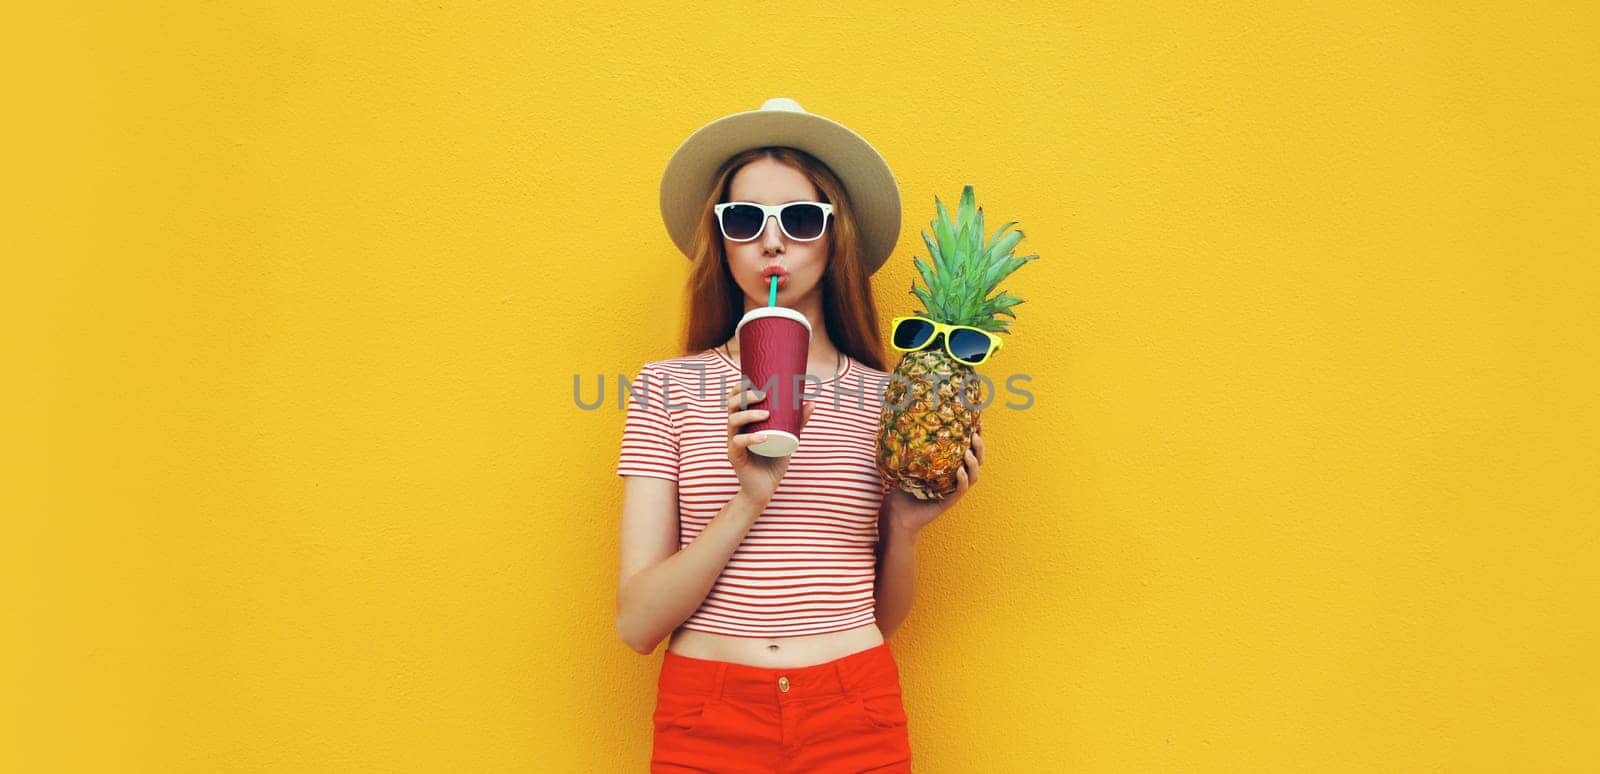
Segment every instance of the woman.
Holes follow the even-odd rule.
[[[725,116],[692,134],[669,161],[661,192],[663,218],[678,247],[692,260],[685,355],[645,364],[633,382],[618,469],[624,482],[617,629],[624,642],[646,655],[669,633],[653,719],[652,771],[909,771],[911,754],[898,674],[886,637],[910,609],[917,533],[975,483],[984,448],[976,434],[955,494],[942,501],[923,502],[885,486],[875,464],[884,369],[868,276],[885,262],[899,231],[899,194],[886,163],[859,134],[777,97],[756,110]],[[762,393],[741,380],[736,324],[746,310],[767,305],[770,276],[779,277],[777,303],[806,315],[812,330],[807,370],[812,377],[799,449],[788,457],[768,458],[748,451],[762,437],[738,429],[765,416]]]

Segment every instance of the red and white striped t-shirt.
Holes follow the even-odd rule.
[[[810,635],[852,629],[875,621],[874,583],[879,507],[888,488],[876,467],[882,389],[888,374],[846,356],[843,371],[832,379],[802,385],[816,401],[782,481],[698,609],[683,624],[684,628],[726,635],[753,637]],[[739,368],[717,349],[645,364],[632,382],[617,474],[651,476],[677,482],[680,548],[690,544],[740,488],[727,454],[727,416],[723,395],[741,381]]]

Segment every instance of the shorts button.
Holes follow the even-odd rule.
[[[779,679],[778,684],[780,691],[784,692],[788,692],[789,688],[789,679],[785,676],[781,676]]]

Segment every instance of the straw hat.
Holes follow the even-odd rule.
[[[728,157],[752,147],[785,146],[801,149],[822,161],[841,181],[849,195],[862,236],[862,259],[870,274],[883,265],[896,243],[902,219],[898,186],[886,161],[864,138],[842,124],[803,110],[795,100],[776,97],[766,100],[759,109],[730,114],[706,124],[685,139],[667,162],[660,188],[660,209],[668,232],[680,251],[689,257],[694,230],[712,186],[714,172]]]

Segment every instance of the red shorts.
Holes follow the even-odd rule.
[[[686,657],[667,650],[658,681],[658,697],[653,716],[652,772],[714,772],[718,774],[809,772],[820,774],[871,772],[911,772],[911,754],[897,666],[886,642],[819,665],[777,669]]]

